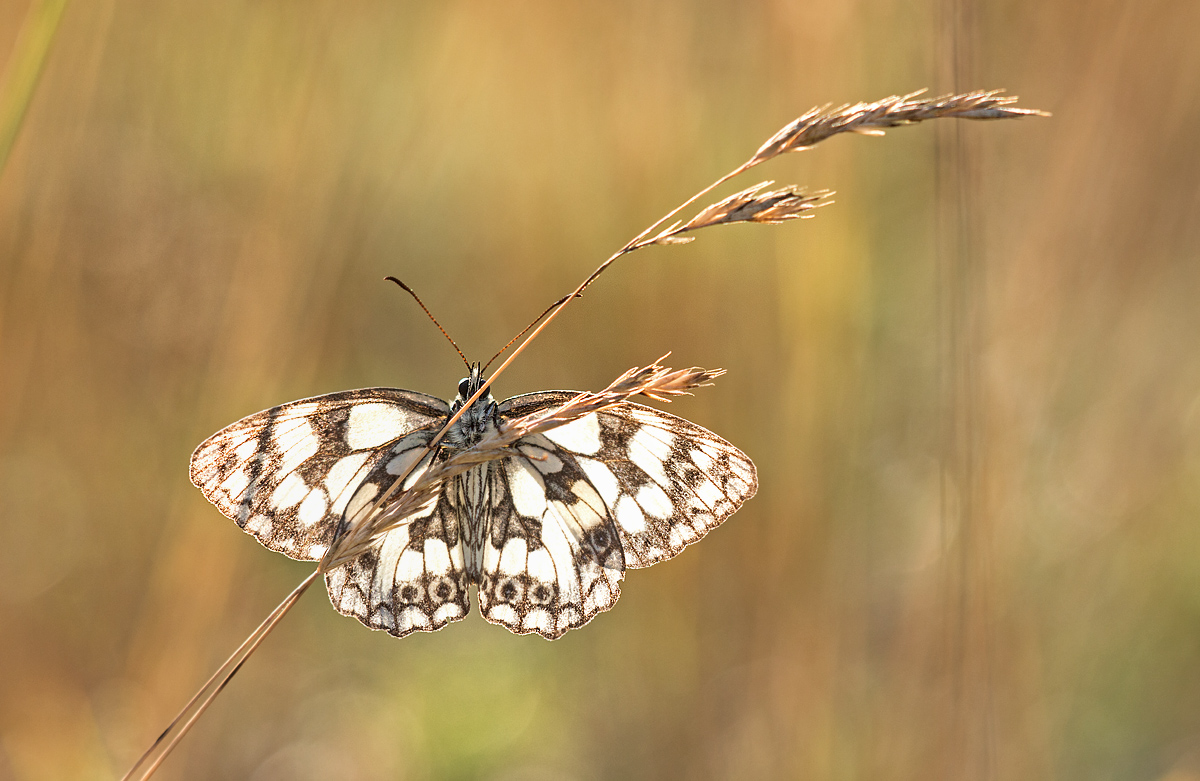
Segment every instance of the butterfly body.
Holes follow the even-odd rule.
[[[481,463],[451,479],[440,493],[379,537],[366,553],[325,573],[330,599],[337,610],[394,635],[436,630],[470,612],[469,591],[475,586],[482,616],[517,633],[535,632],[552,640],[614,605],[626,567],[643,567],[673,556],[720,523],[757,490],[754,464],[739,450],[702,427],[652,408],[624,402],[546,432],[519,438],[505,457]],[[320,560],[339,533],[360,520],[401,475],[406,475],[397,492],[411,487],[432,463],[473,446],[507,420],[559,406],[576,394],[565,390],[529,394],[498,403],[486,392],[452,425],[431,453],[426,446],[483,382],[475,366],[452,403],[411,391],[377,388],[341,392],[285,404],[244,418],[210,437],[192,454],[192,480],[212,503],[267,547],[298,559]]]
[[[495,463],[490,461],[469,470],[455,478],[448,489],[451,495],[451,506],[458,508],[458,516],[462,523],[464,566],[467,583],[478,585],[482,576],[483,550],[487,525],[492,513],[495,477],[492,473]],[[450,427],[440,446],[440,454],[445,454],[455,449],[465,450],[475,445],[498,426],[497,404],[489,392],[483,395]],[[460,381],[458,397],[450,405],[450,414],[456,413],[483,383],[478,366],[472,366],[471,376]]]

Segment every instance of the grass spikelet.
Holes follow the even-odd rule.
[[[978,91],[929,99],[919,99],[925,89],[902,96],[894,95],[872,103],[846,104],[831,110],[828,106],[811,109],[776,133],[752,157],[746,167],[764,162],[784,153],[807,149],[828,138],[846,132],[877,136],[884,135],[884,129],[940,118],[952,118],[982,120],[1010,119],[1031,116],[1049,116],[1048,112],[1015,107],[1017,97],[1004,95],[1002,90]]]

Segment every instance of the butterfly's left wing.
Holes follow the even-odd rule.
[[[331,604],[341,613],[355,617],[365,625],[402,637],[414,631],[436,631],[450,622],[464,618],[469,611],[468,580],[464,558],[462,516],[456,491],[445,489],[408,515],[398,519],[395,526],[372,541],[367,551],[324,574]],[[409,472],[401,489],[408,490],[422,477],[434,457],[425,450],[431,437],[428,431],[419,431],[397,442],[382,461],[365,477],[349,504],[347,516],[351,521],[354,508],[368,508],[399,475]],[[417,458],[422,460],[409,471]]]
[[[191,459],[192,480],[212,503],[268,548],[302,560],[319,560],[329,547],[338,524],[365,512],[418,457],[425,459],[411,471],[404,487],[410,487],[430,464],[425,447],[450,414],[448,404],[432,396],[398,389],[373,388],[331,394],[281,405],[242,419],[215,434],[199,446]],[[380,536],[364,554],[326,573],[326,584],[333,607],[373,628],[401,636],[417,630],[434,630],[465,616],[469,608],[457,508],[444,493],[407,517],[394,529]]]
[[[485,543],[479,605],[485,618],[519,633],[536,632],[552,640],[615,604],[625,566],[644,567],[671,557],[721,523],[757,491],[757,475],[752,461],[741,451],[709,431],[686,420],[652,408],[627,402],[517,443],[517,454],[492,467],[497,483],[490,538]],[[503,417],[517,417],[564,403],[575,394],[555,391],[515,397],[498,408]]]
[[[424,435],[427,441],[445,420],[450,408],[444,401],[424,394],[388,388],[372,388],[334,393],[280,405],[246,417],[217,432],[198,446],[191,459],[191,479],[210,502],[268,548],[300,560],[318,560],[324,554],[345,511],[365,495],[363,488],[373,475],[383,481],[394,444],[407,437]]]

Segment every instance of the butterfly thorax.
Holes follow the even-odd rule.
[[[471,469],[456,477],[449,489],[447,498],[457,508],[462,524],[465,566],[468,580],[478,583],[482,572],[483,547],[486,536],[487,520],[490,516],[494,498],[492,469],[496,468],[496,462],[487,462]],[[494,431],[497,425],[497,405],[489,391],[479,398],[448,431],[443,441],[443,449],[448,450],[469,448],[476,444],[490,431]],[[470,376],[459,382],[458,395],[451,406],[451,414],[460,410],[467,400],[479,390],[483,382],[482,374],[478,365],[472,365]]]

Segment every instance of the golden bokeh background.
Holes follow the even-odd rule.
[[[765,178],[837,190],[836,203],[804,223],[707,230],[690,246],[646,249],[618,263],[498,381],[498,396],[549,388],[596,388],[672,349],[671,364],[728,368],[718,384],[670,408],[741,446],[760,467],[760,494],[701,544],[655,569],[629,572],[618,607],[557,642],[514,636],[473,616],[439,633],[396,640],[334,613],[319,590],[305,596],[163,766],[161,779],[1171,779],[1200,779],[1200,45],[1200,4],[1190,1],[941,3],[706,0],[650,2],[296,2],[97,0],[69,4],[54,25],[54,0],[0,3],[0,57],[17,134],[0,185],[0,780],[118,778],[215,667],[311,568],[260,548],[208,504],[186,478],[190,451],[212,431],[270,404],[342,389],[387,384],[451,397],[464,367],[422,313],[381,277],[392,273],[414,286],[471,358],[484,359],[628,238],[750,154],[779,127],[811,106],[931,89],[1004,87],[1054,118],[983,124],[948,121],[890,131],[884,139],[844,137],[771,163],[720,194]],[[39,60],[45,65],[22,115],[14,64]]]

